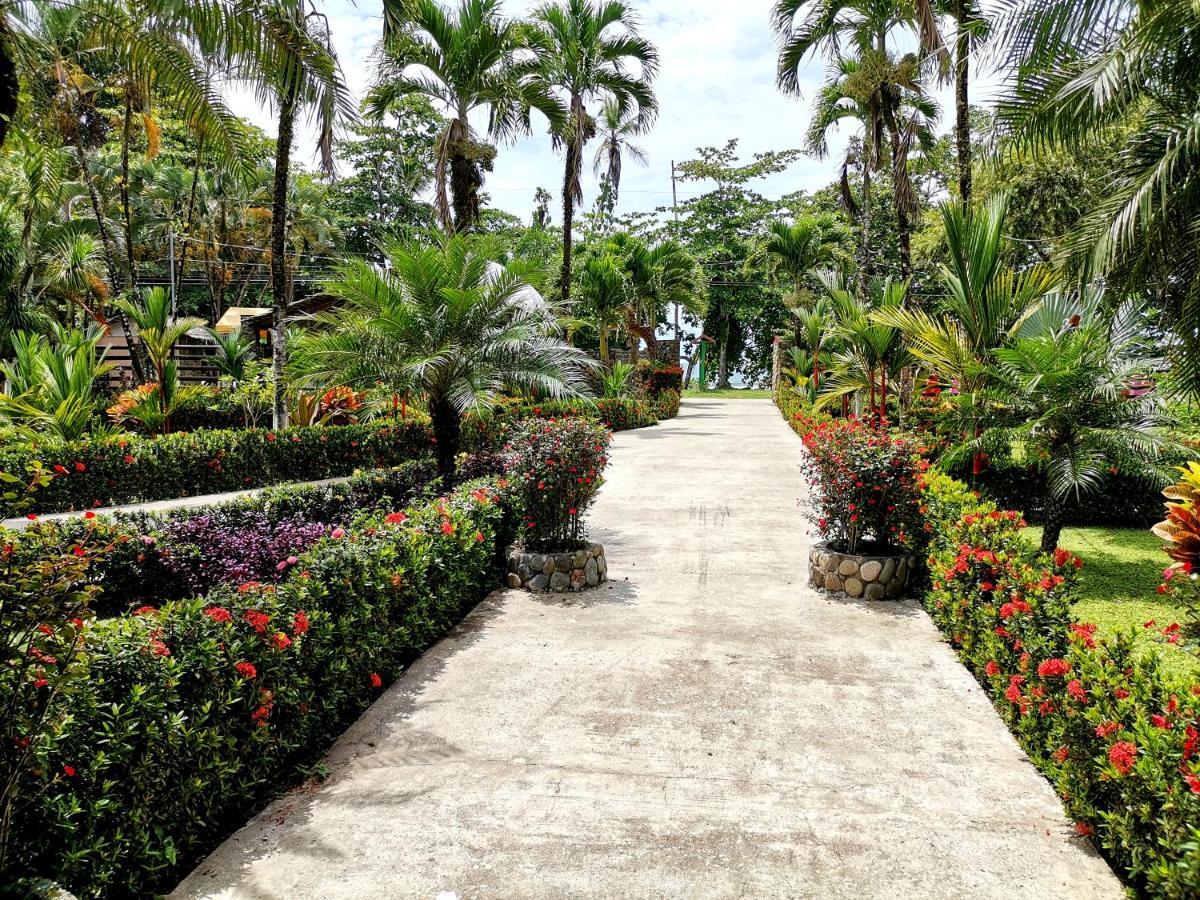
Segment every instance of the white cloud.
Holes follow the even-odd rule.
[[[729,138],[738,138],[741,155],[800,146],[809,120],[808,102],[823,81],[823,60],[812,60],[804,67],[803,98],[784,97],[774,86],[776,42],[770,26],[771,0],[632,0],[642,19],[643,32],[658,46],[661,60],[657,86],[661,114],[653,132],[640,140],[649,158],[649,166],[626,165],[622,178],[621,211],[650,210],[671,204],[670,163],[694,157],[697,146],[724,144]],[[546,187],[557,199],[562,176],[562,158],[554,153],[544,130],[501,149],[485,187],[495,205],[527,219],[531,211],[536,187]],[[328,19],[349,86],[360,99],[372,81],[370,55],[382,29],[381,0],[334,0],[320,5]],[[831,156],[825,160],[803,159],[785,172],[766,178],[755,187],[770,196],[822,187],[836,178],[838,157],[848,136],[842,133],[831,141]],[[261,108],[252,97],[240,92],[233,100],[234,109],[274,134],[272,111]],[[297,159],[311,163],[316,138],[310,126],[298,131]],[[590,169],[592,146],[586,159],[585,207],[590,207],[598,187]],[[505,0],[508,13],[518,16],[529,8],[528,0]],[[680,199],[698,192],[696,184],[680,185]],[[949,112],[950,93],[943,90],[938,97]]]

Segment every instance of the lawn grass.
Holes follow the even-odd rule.
[[[701,390],[694,388],[688,388],[683,393],[683,397],[702,397],[726,399],[730,398],[743,399],[769,399],[773,396],[769,389],[752,389],[736,388],[717,390]]]
[[[1081,599],[1075,606],[1076,617],[1081,621],[1096,623],[1101,633],[1111,634],[1134,627],[1138,633],[1138,641],[1146,647],[1157,647],[1162,654],[1164,672],[1191,681],[1200,679],[1200,659],[1190,653],[1154,640],[1152,633],[1142,626],[1147,621],[1154,620],[1160,627],[1183,618],[1184,610],[1155,592],[1168,559],[1161,550],[1162,542],[1147,530],[1097,527],[1074,527],[1064,529],[1059,544],[1083,558],[1085,565],[1080,574]],[[1026,532],[1034,542],[1040,540],[1040,528],[1031,528]]]

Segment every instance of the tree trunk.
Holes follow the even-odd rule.
[[[859,296],[865,296],[868,282],[873,275],[873,264],[870,247],[871,221],[872,213],[871,208],[872,182],[870,170],[870,155],[864,144],[863,200],[861,253],[859,272]]]
[[[466,112],[462,111],[459,118],[452,122],[449,129],[447,151],[450,173],[451,206],[453,213],[453,232],[459,234],[469,232],[476,225],[479,216],[478,191],[482,183],[477,164],[468,153],[469,135],[464,124]]]
[[[960,199],[965,206],[970,204],[972,186],[970,126],[969,117],[969,59],[970,45],[968,9],[966,0],[956,0],[955,16],[957,24],[955,63],[956,69],[955,101],[956,111],[955,133],[957,154]]]
[[[13,119],[17,115],[20,90],[20,84],[12,48],[12,36],[7,10],[0,10],[0,147],[4,144]]]
[[[1066,517],[1067,509],[1066,499],[1050,493],[1047,500],[1041,544],[1041,548],[1044,552],[1051,553],[1057,548]]]
[[[461,447],[461,417],[459,411],[450,403],[444,399],[430,400],[429,409],[435,440],[435,453],[439,474],[443,481],[443,487],[449,488],[454,478],[456,470],[456,457]]]
[[[575,174],[578,169],[581,150],[576,136],[572,135],[567,142],[563,187],[563,258],[561,276],[561,297],[564,304],[569,303],[572,273],[573,238],[572,234],[575,202],[574,192]]]
[[[121,173],[120,193],[124,231],[125,260],[127,272],[127,282],[131,290],[136,290],[137,282],[134,257],[133,230],[129,188],[130,168],[130,146],[132,138],[132,117],[133,111],[132,98],[129,92],[133,86],[127,85],[124,103],[120,161]]]
[[[273,189],[271,236],[271,275],[273,314],[273,428],[287,427],[288,417],[284,386],[284,375],[286,360],[286,321],[290,305],[291,286],[286,266],[289,168],[297,100],[295,93],[291,92],[282,98],[280,106]]]
[[[721,341],[719,351],[718,374],[717,389],[730,389],[729,376],[727,361],[728,329],[727,327]]]
[[[599,329],[599,350],[600,358],[606,369],[609,368],[610,356],[608,334],[608,327],[602,325]]]
[[[896,177],[903,151],[898,122],[895,115],[898,98],[893,98],[890,94],[885,96],[883,101],[885,122],[888,129],[891,149],[893,204],[897,220],[897,235],[900,259],[900,275],[904,280],[911,276],[911,227],[907,209],[901,199],[899,187]]]

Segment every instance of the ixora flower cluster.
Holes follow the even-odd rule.
[[[148,601],[128,613],[97,619],[98,596],[146,549],[123,525],[89,513],[71,526],[41,521],[8,536],[0,610],[0,690],[20,701],[0,716],[0,765],[6,788],[0,796],[0,836],[11,875],[49,878],[81,896],[146,896],[170,886],[177,875],[269,796],[298,777],[298,765],[338,734],[410,660],[445,633],[499,581],[499,548],[510,540],[514,522],[503,479],[470,482],[439,498],[394,504],[389,499],[410,489],[408,478],[363,476],[346,485],[271,492],[258,510],[276,521],[295,521],[303,513],[342,525],[326,527],[311,548],[284,556],[267,579],[217,583],[201,596],[181,595]]]
[[[509,584],[534,590],[567,591],[596,586],[607,577],[607,565],[601,545],[587,543],[584,517],[602,484],[611,434],[601,424],[577,418],[530,420],[524,423],[507,446],[507,470],[520,514],[519,543],[508,550]]]
[[[793,420],[808,451],[804,467],[809,486],[808,515],[823,540],[810,550],[810,583],[817,588],[872,599],[896,598],[902,593],[911,567],[905,546],[918,520],[917,474],[926,465],[917,458],[916,448],[909,440],[888,433],[886,429],[851,419]]]
[[[1135,647],[1132,634],[1102,639],[1093,624],[1076,621],[1071,612],[1077,574],[1084,562],[1065,550],[1042,554],[1020,533],[1026,525],[1018,513],[997,509],[960,482],[933,471],[921,476],[930,589],[923,600],[932,617],[982,683],[1033,761],[1056,786],[1081,835],[1088,836],[1140,894],[1175,897],[1200,896],[1200,847],[1193,837],[1200,818],[1200,684],[1189,688],[1160,673],[1156,658]]]

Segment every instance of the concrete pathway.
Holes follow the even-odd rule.
[[[327,758],[332,777],[318,790],[283,797],[225,843],[178,887],[176,897],[268,898],[867,897],[1119,898],[1122,892],[1106,865],[1074,834],[1050,787],[1028,763],[978,687],[916,604],[830,600],[805,587],[806,525],[799,510],[801,445],[768,400],[687,400],[677,420],[616,436],[611,472],[593,516],[594,536],[605,544],[615,583],[574,599],[499,591],[410,669],[341,739]]]

